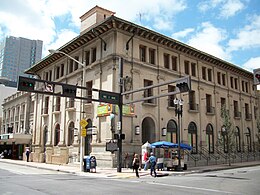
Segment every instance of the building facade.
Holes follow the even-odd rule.
[[[158,96],[166,92],[172,92],[176,90],[175,82],[159,87],[146,89],[132,94],[124,95],[123,103],[145,99],[131,104],[125,104],[123,110],[122,131],[125,135],[123,142],[123,154],[126,159],[134,153],[141,153],[141,146],[148,141],[150,143],[162,140],[177,142],[177,129],[180,128],[180,134],[181,142],[193,146],[192,154],[198,154],[202,149],[209,153],[216,153],[218,140],[223,132],[223,122],[221,116],[221,107],[225,107],[235,128],[237,152],[255,152],[257,127],[257,119],[259,119],[259,97],[253,85],[253,74],[232,64],[153,31],[116,17],[112,12],[99,7],[95,7],[81,17],[82,23],[81,35],[58,49],[84,64],[84,67],[62,53],[57,53],[50,54],[25,72],[29,74],[37,75],[40,79],[65,83],[85,87],[86,89],[77,90],[77,96],[88,97],[98,100],[98,93],[94,89],[119,92],[119,80],[123,81],[123,90],[127,91],[146,87],[177,79],[189,75],[191,79],[191,91],[187,93],[176,94],[154,99],[148,97]],[[95,155],[99,166],[115,167],[117,153],[106,152],[106,142],[112,139],[118,131],[117,125],[119,120],[116,106],[96,101],[75,99],[55,96],[34,94],[32,98],[34,108],[32,151],[34,162],[61,163],[78,162],[82,155]],[[88,122],[87,129],[97,127],[97,134],[81,137],[81,129],[80,122],[83,118]],[[174,101],[176,97],[184,101],[182,117],[179,122],[175,114]],[[123,78],[119,79],[119,58],[123,58]],[[84,146],[81,154],[80,150],[82,142]],[[60,88],[54,91],[62,93]]]
[[[3,77],[10,81],[12,81],[17,82],[19,74],[21,76],[25,76],[24,71],[41,59],[42,55],[42,48],[43,42],[40,40],[32,40],[20,37],[16,37],[10,36],[2,40],[0,44],[0,77]]]
[[[5,150],[12,152],[9,158],[16,159],[23,159],[23,154],[25,147],[29,147],[31,145],[32,137],[33,108],[33,105],[31,105],[31,97],[30,93],[24,92],[17,92],[12,95],[4,99],[2,106],[3,108],[3,114],[0,135],[0,151],[2,152]]]

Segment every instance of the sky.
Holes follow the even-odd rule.
[[[79,35],[80,29],[80,17],[90,9],[97,5],[111,11],[116,12],[115,16],[140,25],[182,42],[198,49],[212,55],[252,72],[255,69],[260,68],[260,0],[0,0],[0,41],[7,36],[21,37],[43,41],[43,57],[49,54],[48,49],[57,49]]]

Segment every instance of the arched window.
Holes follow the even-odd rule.
[[[247,128],[247,130],[245,134],[246,138],[246,144],[248,152],[251,152],[252,151],[251,138],[251,132],[250,128]]]
[[[174,120],[170,120],[167,125],[167,135],[166,140],[173,143],[178,143],[177,130],[177,125],[175,121]]]
[[[194,122],[190,122],[188,128],[188,132],[189,144],[192,146],[193,150],[192,148],[192,153],[197,153],[198,148],[197,141],[197,128],[195,123]]]
[[[60,126],[58,123],[55,127],[55,134],[54,141],[54,145],[57,146],[60,141]]]
[[[241,148],[240,135],[240,131],[239,127],[236,126],[235,131],[235,144],[237,145],[235,145],[237,152],[241,152]]]
[[[68,146],[72,145],[74,141],[74,131],[75,127],[74,126],[74,122],[70,122],[69,126],[68,127]]]
[[[222,126],[221,130],[222,140],[223,150],[226,154],[228,151],[228,142],[227,131],[225,127],[226,126]]]
[[[209,153],[214,153],[214,133],[213,128],[211,124],[208,124],[206,127],[206,133],[207,137],[206,135],[206,140],[208,148]]]

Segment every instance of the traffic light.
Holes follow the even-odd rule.
[[[184,78],[176,82],[176,86],[179,90],[180,93],[188,92],[190,89],[191,84],[190,77],[185,77],[187,78]]]
[[[18,90],[21,91],[34,92],[35,90],[35,81],[34,79],[25,77],[19,76],[18,86]]]
[[[255,69],[254,72],[254,84],[256,85],[260,84],[260,69]]]

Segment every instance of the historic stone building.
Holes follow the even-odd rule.
[[[32,133],[33,111],[34,107],[31,104],[31,98],[30,93],[24,92],[17,92],[12,95],[4,99],[2,104],[3,108],[3,115],[0,134],[0,151],[3,152],[4,150],[11,151],[11,155],[10,158],[15,159],[23,159],[23,154],[25,147],[29,147],[31,145],[32,137]]]
[[[98,93],[94,89],[100,89],[119,93],[119,58],[123,58],[123,69],[124,90],[133,90],[180,78],[187,75],[191,75],[191,92],[137,102],[130,106],[124,106],[122,130],[125,135],[123,142],[123,154],[141,153],[141,145],[147,141],[151,143],[160,140],[177,141],[177,127],[178,123],[173,102],[175,97],[184,100],[183,113],[180,123],[180,132],[181,142],[192,145],[194,154],[198,153],[202,148],[210,153],[215,151],[218,137],[222,135],[223,125],[221,117],[221,106],[225,106],[229,113],[236,132],[236,147],[238,152],[246,150],[251,151],[255,150],[257,127],[256,119],[259,115],[259,100],[256,95],[256,91],[253,85],[253,74],[230,63],[198,50],[180,42],[148,29],[117,17],[112,12],[96,6],[81,17],[82,26],[80,35],[58,49],[84,64],[83,66],[62,53],[54,53],[49,55],[25,72],[34,75],[43,80],[60,82],[84,87],[88,89],[77,90],[77,95],[84,97],[98,98]],[[79,162],[81,133],[80,121],[84,118],[88,121],[87,129],[96,126],[97,135],[87,135],[84,139],[84,155],[95,155],[99,166],[113,167],[116,163],[116,155],[106,151],[106,142],[111,139],[117,131],[117,124],[118,118],[116,106],[93,101],[38,94],[34,94],[32,98],[32,104],[34,104],[34,112],[32,150],[34,161],[53,163]],[[177,90],[173,82],[167,85],[124,96],[123,101],[126,102]]]

